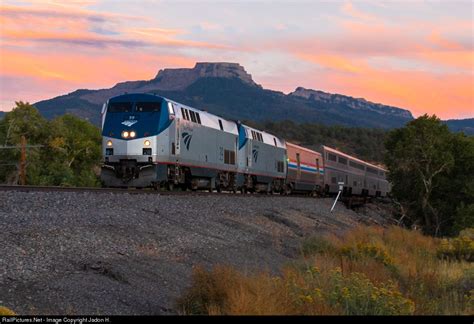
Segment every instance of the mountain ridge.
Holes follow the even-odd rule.
[[[289,94],[264,88],[253,80],[251,75],[239,63],[219,62],[199,62],[192,68],[172,68],[160,69],[153,79],[120,82],[109,88],[93,90],[79,89],[70,93],[34,103],[45,117],[52,118],[69,112],[100,126],[100,113],[103,103],[110,97],[131,92],[154,93],[197,108],[231,119],[263,121],[270,120],[292,120],[299,123],[307,122],[354,127],[382,128],[387,129],[402,126],[414,118],[409,110],[372,102],[365,99],[299,87]],[[460,125],[459,121],[454,123]]]

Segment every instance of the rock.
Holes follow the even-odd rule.
[[[413,119],[413,116],[409,110],[398,108],[368,101],[363,98],[355,98],[348,96],[337,94],[332,94],[317,90],[308,89],[301,87],[297,87],[295,91],[289,94],[291,96],[301,97],[311,101],[338,104],[343,104],[355,110],[364,110],[376,112],[380,114],[386,114],[408,119]]]
[[[254,82],[250,74],[249,75],[239,63],[228,63],[224,62],[218,63],[212,63],[206,62],[204,63],[196,63],[195,67],[191,69],[182,68],[178,69],[168,69],[160,70],[154,80],[156,89],[167,90],[181,90],[193,83],[199,78],[210,77],[237,78],[246,83],[253,86],[262,87]]]

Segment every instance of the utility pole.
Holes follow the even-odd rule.
[[[19,179],[20,185],[25,185],[26,183],[26,138],[23,134],[21,137],[21,144],[20,142],[21,148],[20,164],[19,173]]]

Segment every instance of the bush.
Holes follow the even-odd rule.
[[[344,315],[409,315],[413,314],[415,309],[414,302],[404,297],[395,284],[391,281],[378,287],[373,284],[363,273],[351,273],[345,278],[339,268],[331,272],[330,281],[332,286],[328,298],[330,304],[341,308]]]
[[[17,314],[11,310],[10,309],[6,307],[0,306],[0,316],[14,316]]]
[[[443,259],[454,260],[464,260],[470,262],[474,262],[474,229],[470,228],[465,230],[460,233],[459,237],[451,239],[443,239],[439,248],[437,252],[438,257]]]
[[[351,246],[345,246],[340,249],[341,254],[350,258],[357,259],[362,257],[366,257],[371,258],[379,262],[380,262],[386,266],[393,266],[393,262],[392,258],[388,255],[387,251],[383,248],[374,244],[358,242],[355,247]]]

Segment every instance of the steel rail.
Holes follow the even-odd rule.
[[[155,190],[151,188],[144,188],[140,189],[136,188],[112,188],[90,187],[70,187],[52,186],[10,185],[0,185],[0,191],[38,192],[84,192],[107,193],[132,194],[168,195],[178,195],[201,196],[208,196],[213,195],[220,196],[253,197],[295,197],[312,198],[311,196],[299,194],[286,195],[257,193],[248,194],[225,192],[190,191],[191,190],[184,191],[174,190],[176,191],[169,191]]]

